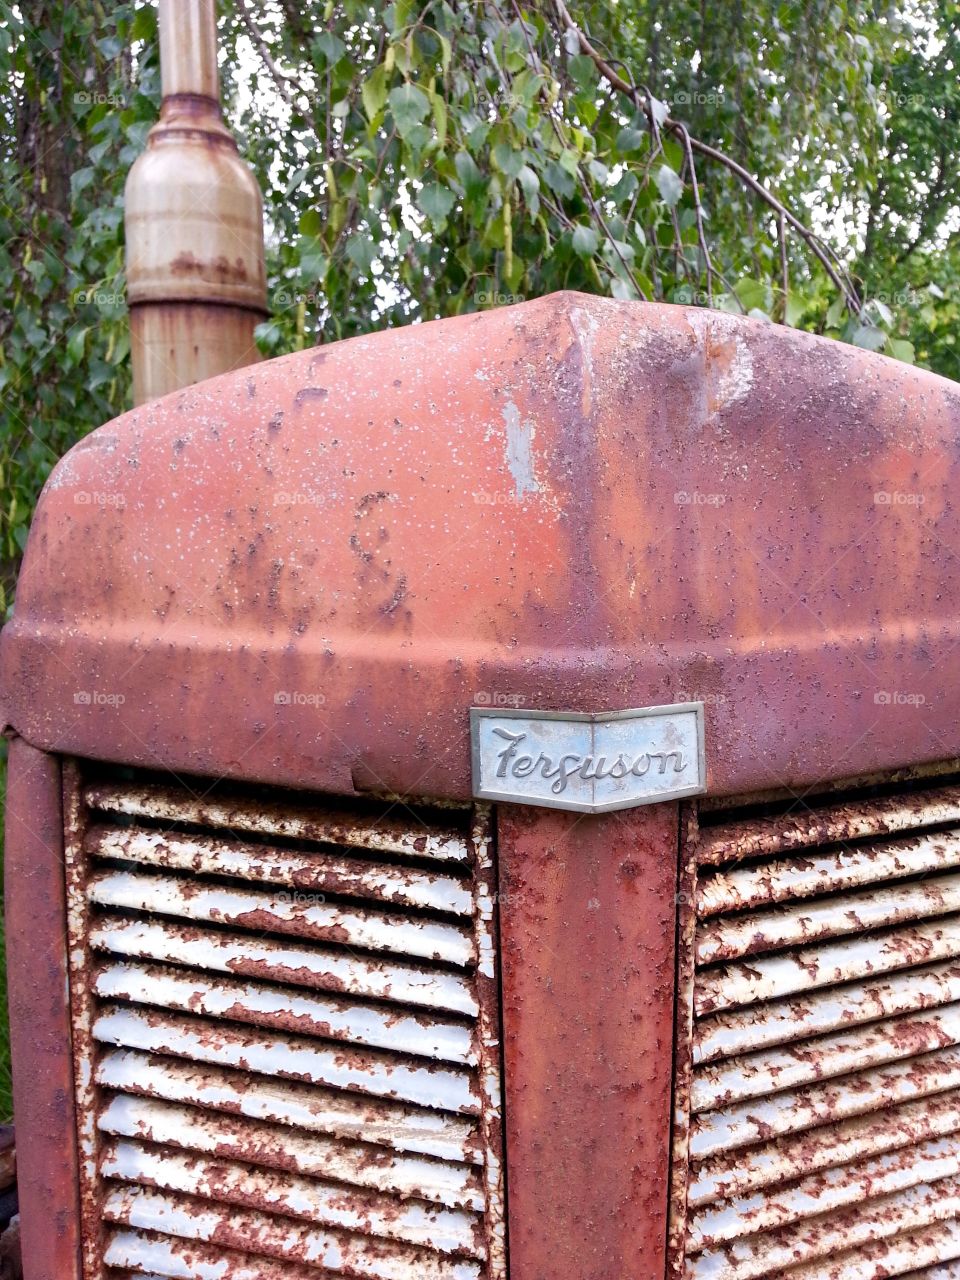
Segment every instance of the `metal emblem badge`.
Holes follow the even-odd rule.
[[[587,813],[601,813],[703,793],[705,785],[704,715],[702,701],[597,714],[470,708],[474,796],[478,798],[567,809]]]

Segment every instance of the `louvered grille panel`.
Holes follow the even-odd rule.
[[[727,811],[691,830],[687,848],[686,979],[690,1022],[680,1035],[686,1069],[678,1072],[674,1232],[676,1272],[687,1280],[867,1280],[886,1275],[938,1280],[960,1275],[960,787],[947,787],[777,810],[755,818]]]
[[[491,842],[486,812],[392,808],[352,813],[309,797],[210,797],[203,782],[172,788],[150,783],[85,779],[71,767],[65,797],[74,1046],[82,1147],[86,1280],[169,1277],[266,1280],[345,1275],[374,1280],[504,1280],[499,1059]]]

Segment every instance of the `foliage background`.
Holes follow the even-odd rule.
[[[264,353],[275,354],[390,325],[470,311],[563,288],[724,307],[854,342],[959,379],[957,283],[960,276],[960,6],[947,0],[912,0],[907,5],[836,0],[645,0],[525,4],[518,0],[397,0],[385,7],[357,0],[220,0],[225,112],[265,191],[271,319],[259,331]],[[0,2],[0,434],[0,608],[6,608],[36,497],[53,462],[81,435],[129,406],[130,376],[123,270],[123,183],[160,105],[156,21],[152,4],[98,0]],[[732,169],[736,164],[797,218],[800,231]],[[0,1113],[8,1073],[0,1049]],[[630,91],[616,91],[603,66]]]

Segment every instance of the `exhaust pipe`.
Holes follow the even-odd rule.
[[[223,122],[220,104],[214,0],[158,0],[162,86],[161,117],[148,136],[146,149],[130,169],[125,192],[126,270],[130,314],[134,404],[139,404],[209,377],[257,361],[254,327],[267,315],[261,194],[254,175],[239,155],[235,141]]]

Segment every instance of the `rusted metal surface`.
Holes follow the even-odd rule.
[[[736,862],[741,859],[920,829],[930,826],[960,822],[960,787],[946,786],[937,790],[875,798],[868,802],[839,802],[821,808],[813,797],[796,803],[788,818],[775,816],[727,822],[717,829],[704,829],[698,853],[699,866]]]
[[[960,873],[910,883],[845,894],[840,898],[807,903],[706,924],[698,934],[697,951],[698,962],[704,964],[756,954],[821,938],[831,938],[914,920],[960,911]]]
[[[893,972],[929,961],[960,956],[960,915],[931,920],[915,926],[879,932],[817,947],[804,947],[772,956],[759,956],[745,963],[718,967],[701,974],[695,995],[697,1012],[701,1014],[744,1005],[868,976]]]
[[[304,852],[257,846],[238,841],[174,835],[163,831],[95,828],[88,833],[86,844],[87,852],[103,857],[136,862],[147,866],[242,878],[248,881],[275,885],[287,889],[306,889],[468,916],[472,913],[471,895],[460,879],[382,863],[372,863],[328,853]]]
[[[87,868],[82,842],[89,817],[82,794],[81,768],[77,760],[67,759],[63,767],[63,863],[67,902],[66,929],[70,969],[71,1043],[76,1099],[83,1268],[84,1280],[104,1280],[102,1218],[102,1188],[97,1169],[99,1150],[96,1116],[100,1101],[100,1092],[94,1069],[96,1049],[93,1027],[96,1014],[96,1003],[93,985],[94,974],[89,951],[90,903],[86,890]]]
[[[125,189],[126,275],[131,314],[131,349],[135,403],[143,403],[205,378],[258,361],[253,329],[266,312],[262,201],[255,177],[241,159],[219,109],[215,0],[159,0],[159,21],[162,98],[160,119],[148,136],[146,150],[131,167]]]
[[[315,842],[445,862],[470,863],[473,853],[463,833],[452,824],[408,821],[389,813],[344,808],[336,797],[316,797],[310,805],[302,795],[287,802],[274,799],[252,799],[235,793],[220,799],[203,786],[202,792],[158,786],[95,784],[86,789],[85,800],[92,809],[111,814],[148,818],[167,823],[176,822],[226,830]],[[410,814],[410,803],[406,799],[403,810]]]
[[[951,961],[944,964],[922,967],[893,975],[886,980],[852,984],[838,991],[829,989],[787,1000],[770,1002],[757,1009],[751,1007],[702,1019],[698,1024],[693,1047],[693,1058],[697,1064],[797,1040],[804,1040],[825,1032],[903,1013],[945,1005],[960,999],[960,963]]]
[[[219,930],[197,928],[171,920],[134,918],[102,912],[91,927],[91,946],[100,951],[189,965],[203,969],[271,980],[283,983],[411,1004],[476,1017],[479,1008],[471,980],[464,975],[403,962],[343,953],[331,948],[297,946],[293,943]]]
[[[475,980],[478,997],[478,1014],[475,1024],[475,1056],[478,1064],[477,1081],[481,1099],[480,1123],[483,1140],[483,1166],[487,1221],[486,1255],[489,1280],[507,1280],[507,1222],[504,1167],[502,1049],[501,1035],[498,888],[493,812],[488,805],[478,805],[473,816],[471,840],[475,858],[475,872],[473,877],[475,925],[477,936],[477,960]]]
[[[156,1058],[140,1051],[122,1050],[101,1054],[96,1069],[97,1083],[133,1094],[192,1103],[213,1110],[255,1118],[355,1141],[365,1141],[398,1151],[422,1154],[443,1160],[479,1163],[481,1147],[476,1123],[468,1117],[452,1116],[360,1095],[341,1093],[281,1079],[253,1078],[244,1069],[225,1069],[215,1065]]]
[[[185,877],[159,877],[122,871],[101,871],[92,876],[86,891],[92,903],[142,912],[155,912],[191,920],[216,922],[408,956],[418,956],[464,967],[473,961],[476,946],[470,927],[428,919],[412,922],[407,916],[317,900],[311,895],[281,895],[272,890],[235,888]]]
[[[72,1069],[69,1055],[70,1035],[63,871],[63,832],[60,763],[15,737],[9,744],[4,863],[7,976],[15,1111],[18,1129],[18,1178],[21,1234],[26,1280],[81,1280],[77,1198],[77,1150]]]
[[[695,990],[691,993],[693,1082],[678,1097],[678,1108],[690,1106],[689,1167],[673,1180],[684,1221],[684,1280],[878,1280],[960,1257],[955,1240],[960,1216],[960,940],[954,895],[957,835],[954,788],[865,798],[797,819],[789,807],[761,819],[724,818],[691,837],[686,854],[698,862]]]
[[[81,1139],[86,1153],[85,1218],[89,1280],[114,1280],[115,1267],[193,1277],[207,1271],[183,1270],[186,1246],[200,1245],[204,1268],[220,1253],[224,1277],[248,1274],[253,1256],[268,1260],[326,1275],[388,1280],[506,1280],[500,1126],[499,1019],[493,846],[489,812],[463,813],[450,823],[400,832],[398,822],[369,823],[372,839],[397,845],[378,861],[351,816],[285,804],[274,795],[260,815],[252,798],[233,807],[253,838],[208,821],[227,817],[221,800],[208,800],[201,820],[185,785],[178,796],[137,786],[82,786],[72,769],[68,795],[68,882],[78,979],[73,997]],[[333,833],[350,831],[349,846],[331,841]]]
[[[510,1267],[510,1280],[601,1280],[632,1274],[642,1257],[645,1275],[662,1275],[665,1263],[671,1110],[670,1058],[674,1016],[678,807],[674,804],[621,812],[615,819],[506,806],[498,811]]]
[[[703,917],[797,900],[955,867],[960,864],[960,831],[951,831],[878,845],[858,846],[819,856],[792,857],[745,868],[737,868],[701,878],[698,888],[698,913]]]
[[[186,1107],[120,1093],[111,1097],[98,1117],[98,1126],[105,1133],[238,1160],[255,1160],[257,1165],[369,1188],[373,1190],[479,1212],[484,1208],[483,1187],[476,1171],[464,1165],[383,1151],[378,1153],[371,1145],[351,1143],[229,1114],[210,1114],[206,1108]]]
[[[441,1252],[483,1256],[483,1235],[478,1214],[423,1204],[419,1200],[404,1202],[394,1197],[356,1188],[349,1191],[328,1181],[253,1167],[250,1163],[155,1149],[123,1138],[105,1140],[101,1155],[101,1175],[109,1179],[198,1197],[221,1203],[259,1209],[325,1226],[431,1247]]]
[[[960,1129],[960,1092],[948,1091],[899,1106],[895,1110],[870,1112],[827,1128],[813,1129],[795,1136],[764,1142],[751,1149],[749,1162],[738,1151],[702,1162],[690,1183],[688,1201],[691,1208],[738,1197],[765,1187],[778,1187],[805,1174],[841,1166],[860,1159],[904,1148],[931,1137],[957,1133]]]
[[[690,803],[681,808],[681,829],[682,835],[677,894],[677,958],[676,1023],[673,1059],[673,1117],[670,1159],[670,1195],[668,1213],[667,1278],[680,1280],[684,1270],[690,1171],[689,1150],[692,1082],[695,1060],[694,1037],[694,1019],[696,975],[695,948],[697,921],[697,893],[699,830],[697,804]]]
[[[929,549],[960,542],[960,389],[920,369],[779,326],[693,309],[563,294],[507,308],[384,332],[263,363],[144,406],[90,436],[55,469],[38,508],[0,658],[6,719],[37,746],[99,758],[350,794],[364,789],[467,799],[472,789],[466,715],[481,694],[537,709],[596,711],[663,704],[679,693],[704,695],[711,792],[746,792],[960,755],[960,687],[943,678],[956,637],[954,561]]]

